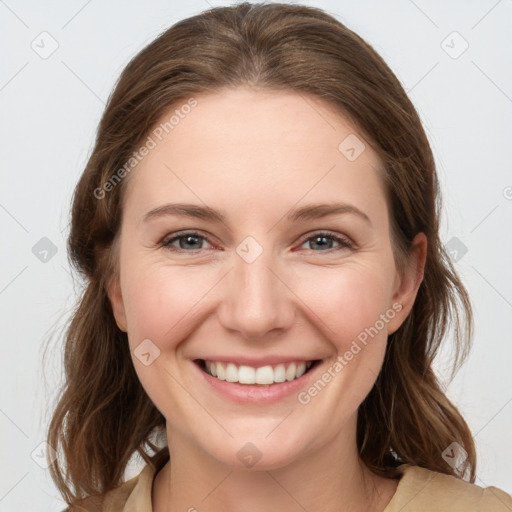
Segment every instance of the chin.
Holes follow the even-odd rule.
[[[262,438],[252,438],[248,435],[241,438],[230,439],[229,442],[218,446],[218,449],[214,450],[209,445],[208,450],[214,459],[223,464],[237,470],[244,469],[252,471],[265,471],[279,469],[285,467],[301,458],[305,453],[304,443],[291,442],[287,444],[283,443],[283,439],[277,436],[273,440]]]

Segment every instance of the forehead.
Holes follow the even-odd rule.
[[[291,206],[303,199],[309,202],[348,200],[376,214],[386,206],[378,156],[350,122],[330,105],[314,97],[287,91],[255,91],[247,87],[194,96],[195,107],[183,107],[192,104],[185,99],[164,113],[149,133],[152,148],[136,167],[127,184],[126,207],[138,213],[173,199],[206,203],[212,206],[238,205],[241,209],[251,207],[258,209],[260,215],[279,206]]]

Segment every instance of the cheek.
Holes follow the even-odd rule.
[[[323,331],[326,337],[341,351],[346,350],[348,345],[369,327],[374,325],[389,308],[388,288],[381,268],[354,264],[336,269],[321,269],[317,272],[304,274],[296,278],[295,288],[299,297],[305,297],[304,303],[317,317],[316,324],[324,327]],[[378,326],[382,329],[381,322]]]
[[[389,290],[388,274],[380,265],[366,265],[354,263],[328,272],[318,272],[314,280],[302,279],[302,293],[308,293],[308,306],[321,318],[322,322],[317,321],[315,325],[326,325],[322,333],[332,348],[332,356],[317,380],[298,397],[301,404],[314,404],[316,414],[312,416],[312,430],[319,429],[325,431],[328,427],[333,436],[357,409],[371,390],[381,370],[387,344],[387,323],[382,319],[390,309],[388,304]],[[325,426],[325,417],[332,418],[329,427]],[[314,282],[315,286],[306,286]],[[393,317],[388,315],[388,321]]]
[[[184,338],[191,327],[201,321],[201,315],[206,314],[205,307],[206,300],[219,282],[222,272],[208,271],[203,267],[191,267],[149,266],[130,273],[128,265],[123,285],[123,294],[131,345],[148,338],[169,348]],[[324,330],[326,337],[342,344],[376,322],[389,308],[387,293],[388,289],[384,269],[378,266],[358,263],[330,269],[310,266],[306,270],[300,269],[284,277],[297,298],[293,307],[301,308],[303,314],[314,324]]]
[[[135,345],[144,339],[148,338],[152,340],[163,349],[168,349],[177,344],[186,336],[187,327],[197,320],[196,315],[201,311],[201,301],[215,283],[213,276],[210,283],[209,274],[204,269],[161,266],[152,267],[148,266],[126,278],[123,293],[126,311],[130,344]]]
[[[176,363],[181,344],[203,320],[200,316],[203,312],[201,308],[201,301],[216,282],[213,275],[211,279],[205,269],[162,266],[154,267],[141,265],[137,271],[132,272],[123,289],[128,327],[128,338],[135,370],[142,385],[157,408],[170,417],[187,417],[189,408],[194,408],[194,403],[185,403],[178,397],[187,395],[173,392]],[[150,357],[154,359],[147,367],[138,355],[147,351],[150,353]],[[150,344],[146,340],[150,340],[157,348]],[[149,346],[149,350],[140,349]]]

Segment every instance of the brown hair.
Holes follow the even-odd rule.
[[[74,193],[68,249],[71,261],[84,279],[85,287],[66,331],[64,358],[65,384],[60,394],[49,427],[47,442],[63,454],[65,465],[57,459],[50,467],[51,475],[67,503],[71,504],[86,496],[102,494],[120,484],[129,459],[137,452],[148,464],[154,462],[147,449],[158,450],[149,438],[154,432],[165,428],[165,419],[146,394],[134,370],[126,334],[117,327],[106,290],[117,269],[116,243],[122,216],[122,195],[125,179],[98,199],[98,192],[128,160],[168,108],[195,95],[243,85],[261,89],[294,91],[323,100],[348,118],[372,146],[382,160],[391,218],[391,237],[397,268],[402,272],[411,241],[418,232],[426,233],[428,244],[425,273],[412,310],[400,328],[389,336],[384,363],[375,385],[358,410],[357,441],[361,459],[373,472],[386,477],[398,477],[397,465],[407,463],[463,478],[468,470],[471,483],[475,480],[476,458],[474,442],[468,425],[444,392],[431,366],[449,325],[453,322],[455,349],[452,377],[467,356],[471,343],[472,313],[468,295],[449,259],[439,237],[440,193],[432,151],[416,110],[395,75],[367,42],[321,9],[298,5],[242,3],[231,7],[214,8],[175,24],[135,56],[122,72],[100,122],[94,148]],[[465,463],[453,469],[441,455],[452,442],[458,442],[468,453]]]

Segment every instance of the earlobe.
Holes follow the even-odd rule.
[[[407,264],[403,276],[397,276],[392,300],[392,304],[401,304],[401,309],[388,324],[388,334],[392,334],[400,327],[407,317],[412,309],[420,286],[423,280],[427,253],[427,236],[423,233],[418,233],[415,237],[412,242]],[[393,309],[398,310],[398,308]]]
[[[121,290],[120,281],[118,277],[110,282],[108,289],[108,295],[111,305],[115,320],[120,330],[127,333],[127,326],[125,310]]]

